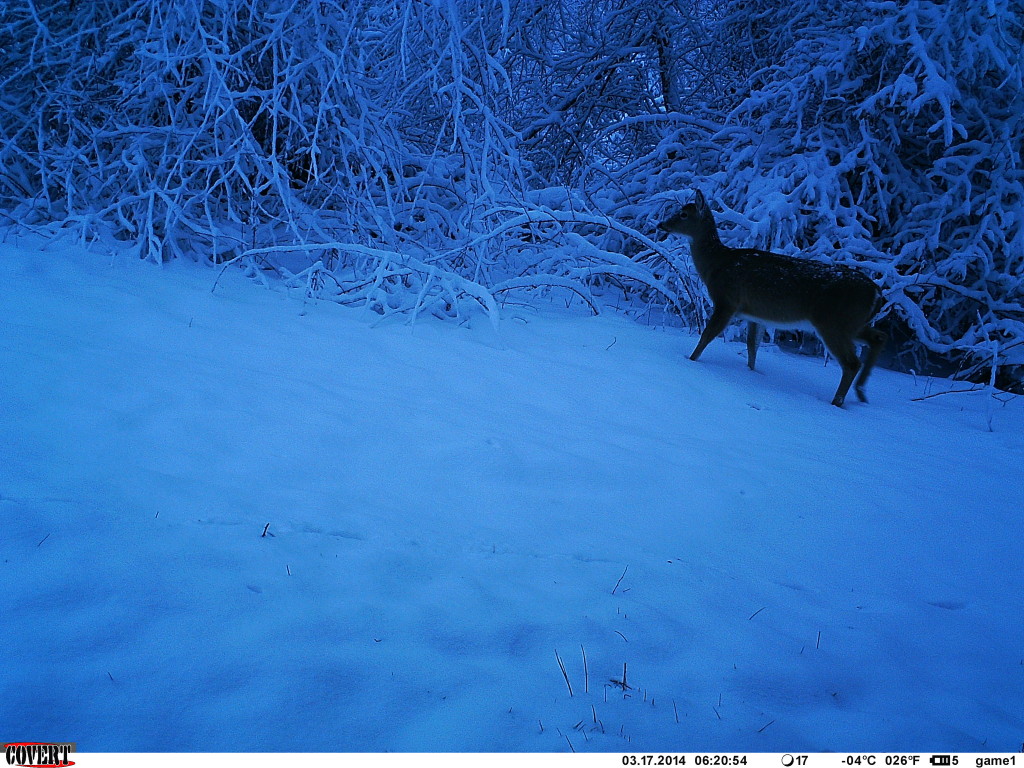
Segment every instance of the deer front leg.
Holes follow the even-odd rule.
[[[887,335],[882,331],[872,328],[866,328],[859,333],[858,338],[868,343],[868,349],[863,358],[860,372],[855,383],[855,391],[860,401],[867,402],[864,386],[871,372],[887,339]]]
[[[747,339],[748,361],[748,366],[751,371],[755,370],[756,357],[761,333],[761,328],[757,323],[750,321],[748,325]]]
[[[841,366],[842,374],[840,383],[832,402],[836,407],[843,407],[848,392],[860,367],[860,361],[857,356],[855,347],[851,338],[843,331],[819,325],[815,327],[820,337],[831,354]]]
[[[696,347],[689,358],[694,361],[698,360],[700,356],[709,343],[723,331],[734,314],[733,310],[722,305],[716,305],[712,313]]]

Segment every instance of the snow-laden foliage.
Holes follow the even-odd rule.
[[[874,2],[829,0],[791,5],[743,0],[726,8],[717,31],[719,40],[743,40],[728,62],[741,76],[735,106],[718,129],[675,131],[642,163],[655,171],[645,182],[649,192],[700,187],[719,202],[721,217],[749,245],[778,250],[801,250],[814,257],[862,265],[885,287],[891,329],[914,340],[905,351],[960,358],[977,367],[1019,358],[1024,338],[1024,81],[1020,57],[1024,36],[1024,16],[1015,0]]]
[[[390,313],[461,318],[540,291],[580,298],[597,310],[615,294],[667,309],[694,325],[705,316],[703,291],[682,251],[650,237],[666,208],[701,188],[717,208],[727,241],[861,264],[885,287],[887,324],[908,366],[943,355],[982,376],[987,365],[1024,360],[1024,234],[1022,230],[1024,119],[1022,0],[812,0],[784,3],[767,0],[329,0],[306,4],[277,0],[96,0],[11,0],[0,18],[0,211],[23,227],[72,227],[86,238],[114,236],[155,262],[181,256],[237,266],[310,295]]]
[[[693,43],[701,38],[695,3],[682,0],[594,0],[582,3],[551,3],[536,1],[529,24],[519,27],[512,42],[511,72],[519,106],[513,119],[520,136],[522,150],[529,160],[539,183],[546,186],[555,183],[582,186],[579,176],[599,164],[618,166],[646,152],[664,129],[664,115],[693,105],[691,85],[700,83],[710,68],[704,48]]]
[[[115,0],[83,4],[15,1],[0,27],[2,124],[0,194],[13,217],[29,224],[47,221],[74,226],[87,236],[111,232],[156,262],[183,255],[216,263],[241,261],[257,276],[271,271],[308,294],[368,306],[381,313],[426,311],[456,318],[478,304],[496,318],[497,298],[524,287],[567,286],[588,300],[594,276],[609,275],[643,283],[671,305],[675,294],[641,266],[572,237],[576,217],[532,202],[516,133],[506,121],[516,97],[506,66],[514,30],[523,28],[507,3],[497,0],[290,3],[277,0],[163,3],[158,0]],[[592,218],[582,223],[588,228],[624,227]]]

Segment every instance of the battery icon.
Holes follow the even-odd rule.
[[[951,755],[932,755],[929,761],[932,766],[942,767],[945,766],[951,766]]]

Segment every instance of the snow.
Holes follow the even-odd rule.
[[[960,385],[876,369],[868,388],[870,405],[829,406],[839,371],[816,360],[762,348],[757,374],[746,370],[743,344],[715,341],[697,364],[686,359],[696,340],[678,331],[613,317],[505,307],[497,331],[482,314],[464,328],[423,317],[411,324],[373,323],[374,314],[268,291],[229,269],[211,294],[215,272],[182,262],[158,267],[119,255],[98,257],[66,242],[34,243],[0,242],[0,605],[4,634],[0,681],[0,732],[23,741],[75,740],[82,751],[568,751],[901,751],[1017,751],[1024,731],[1020,469],[1024,460],[1024,403],[995,401],[985,392],[918,398]]]

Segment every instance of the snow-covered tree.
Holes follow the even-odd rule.
[[[536,7],[493,0],[465,0],[290,3],[283,0],[186,1],[116,0],[87,4],[16,0],[0,23],[0,125],[0,196],[16,220],[72,226],[86,238],[108,233],[136,246],[140,256],[157,261],[184,256],[219,263],[239,261],[262,280],[269,271],[311,295],[365,305],[380,313],[427,311],[454,318],[481,304],[494,318],[497,297],[528,288],[559,286],[587,298],[588,285],[606,273],[647,282],[671,301],[671,292],[642,268],[575,238],[575,225],[610,228],[539,204],[530,194],[539,184],[512,120],[522,114],[519,91],[509,76],[517,38]]]
[[[1024,40],[1024,16],[1018,0],[885,1],[828,0],[783,4],[762,0],[736,0],[723,7],[715,37],[734,79],[732,108],[719,128],[695,137],[676,131],[648,160],[653,169],[650,191],[699,186],[719,201],[724,222],[738,225],[751,245],[773,249],[798,249],[817,257],[861,264],[884,285],[890,325],[912,362],[922,356],[944,356],[976,369],[1003,362],[1007,352],[1024,344],[1024,74],[1020,54]]]
[[[557,290],[600,308],[603,290],[626,291],[693,324],[703,317],[701,290],[688,264],[650,237],[664,207],[699,187],[717,204],[724,228],[738,227],[749,244],[860,264],[886,288],[888,322],[910,365],[923,356],[964,359],[971,373],[1004,361],[1024,348],[1022,197],[1024,9],[1020,0],[325,0],[305,4],[280,0],[95,0],[9,0],[0,16],[0,212],[19,226],[69,227],[86,238],[114,237],[154,262],[179,257],[242,265],[254,276],[315,296],[413,317],[422,311],[456,319],[530,292]]]

